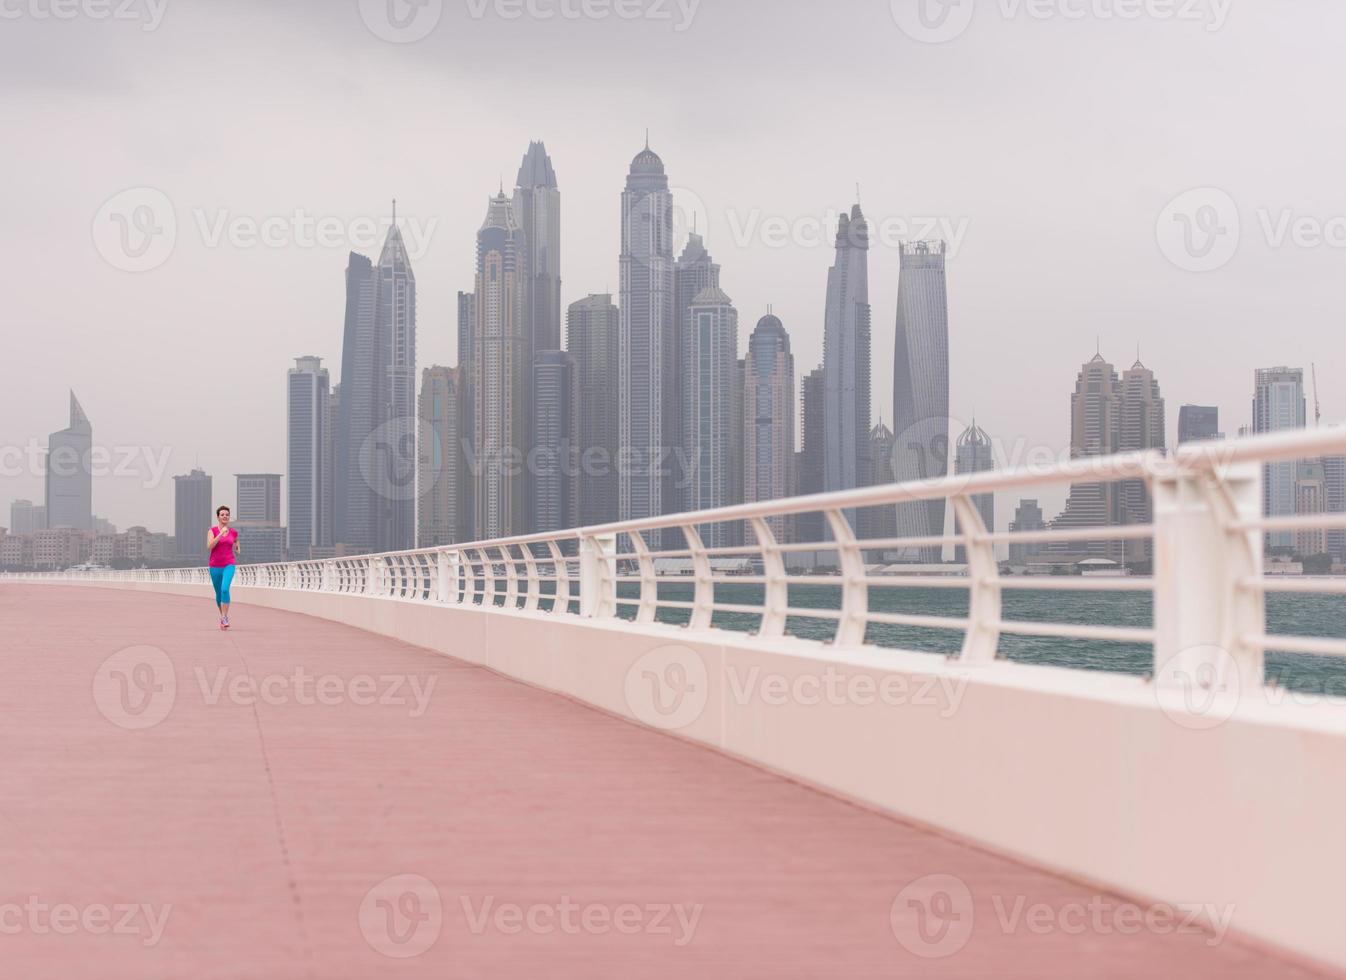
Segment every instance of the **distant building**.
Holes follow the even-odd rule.
[[[90,560],[94,536],[94,532],[63,526],[55,528],[36,531],[32,536],[32,566],[40,570],[60,570]]]
[[[567,311],[567,349],[575,362],[578,398],[578,440],[580,455],[578,499],[580,526],[593,526],[616,522],[619,517],[619,482],[617,464],[620,435],[618,386],[613,382],[619,372],[620,314],[610,294],[593,294],[572,304]]]
[[[743,415],[744,419],[743,441],[744,501],[751,502],[780,499],[792,495],[794,482],[795,406],[794,363],[789,336],[779,318],[769,313],[760,319],[750,338],[744,373]],[[781,542],[789,541],[787,517],[771,517],[767,522],[777,540]]]
[[[1329,456],[1322,459],[1325,483],[1325,509],[1328,513],[1339,514],[1346,513],[1346,456]],[[1336,563],[1346,564],[1346,529],[1334,529],[1328,531],[1326,537],[1328,553],[1332,555]]]
[[[796,494],[806,496],[824,493],[825,488],[825,451],[824,444],[826,436],[825,403],[826,394],[824,369],[820,366],[801,378],[800,401],[801,443],[796,466]],[[795,517],[793,537],[796,542],[820,542],[824,540],[824,518],[819,512],[801,513]]]
[[[32,514],[33,524],[34,531],[48,529],[49,526],[47,506],[44,505],[40,506],[34,506]]]
[[[720,266],[714,262],[704,243],[702,236],[692,231],[683,250],[673,264],[673,348],[675,355],[670,384],[670,407],[675,419],[674,446],[686,447],[690,435],[685,431],[687,383],[685,375],[688,346],[692,341],[691,307],[696,298],[706,289],[720,289]],[[665,513],[690,510],[692,493],[690,485],[680,484],[675,487],[677,498],[664,506]]]
[[[482,540],[525,534],[529,525],[526,459],[531,432],[531,382],[532,346],[525,332],[523,281],[527,252],[523,232],[516,220],[511,200],[502,193],[490,199],[487,215],[478,232],[473,327],[469,343],[472,359],[468,368],[472,408],[474,467],[474,538]]]
[[[679,508],[675,469],[664,464],[679,445],[679,393],[675,390],[679,356],[674,289],[673,232],[673,199],[663,161],[648,145],[632,159],[621,200],[620,305],[619,374],[619,514],[622,519],[641,519],[674,512]]]
[[[308,560],[312,548],[332,544],[331,530],[323,525],[324,478],[327,472],[323,452],[328,443],[325,430],[329,417],[329,376],[319,357],[303,357],[296,360],[296,367],[289,370],[287,377],[288,420],[287,425],[288,491],[287,521],[290,555],[294,560]]]
[[[835,261],[828,274],[824,322],[825,439],[825,489],[832,492],[862,486],[868,474],[869,435],[871,430],[871,310],[868,285],[868,227],[858,202],[849,213],[840,216],[835,243]],[[853,511],[847,513],[853,527],[857,518]]]
[[[10,511],[10,533],[14,535],[30,535],[37,529],[34,504],[28,499],[12,501]]]
[[[1254,434],[1287,431],[1306,428],[1307,410],[1303,382],[1303,369],[1283,367],[1256,370],[1254,398],[1252,408]],[[1269,517],[1293,516],[1297,511],[1297,464],[1292,461],[1266,464],[1264,468],[1263,491],[1263,514]],[[1279,531],[1266,534],[1267,548],[1293,548],[1294,532]]]
[[[92,481],[91,455],[92,451],[92,432],[89,420],[72,390],[69,397],[69,427],[49,436],[46,464],[46,528],[71,528],[82,531],[93,532]]]
[[[1165,427],[1166,423],[1165,402],[1153,372],[1138,360],[1121,376],[1121,412],[1119,423],[1117,451],[1134,452],[1166,449]],[[1121,481],[1118,489],[1121,522],[1125,524],[1149,524],[1152,520],[1152,501],[1146,482],[1141,479]],[[1142,539],[1126,541],[1122,549],[1129,563],[1144,563],[1152,558],[1152,541]]]
[[[867,454],[868,469],[865,475],[864,485],[871,486],[890,484],[894,482],[894,462],[895,438],[892,431],[881,421],[871,429]],[[863,539],[895,539],[898,535],[898,511],[895,505],[890,504],[858,509],[856,521],[856,535]],[[877,562],[893,551],[892,547],[873,551],[870,555],[872,561]]]
[[[535,444],[531,456],[530,484],[533,506],[533,531],[551,532],[575,528],[578,524],[577,471],[578,467],[577,438],[579,423],[578,369],[571,354],[558,350],[535,352],[533,374]]]
[[[973,420],[973,424],[959,436],[956,443],[955,474],[966,475],[989,472],[995,469],[994,448],[991,438]],[[995,493],[984,493],[973,496],[972,501],[987,532],[995,533]],[[955,561],[962,564],[968,560],[965,545],[957,544],[955,550]]]
[[[236,478],[235,521],[278,526],[281,521],[281,474],[238,474]]]
[[[465,398],[458,369],[436,366],[423,370],[419,402],[418,472],[418,548],[438,547],[456,542],[469,531],[462,505],[462,487],[468,473],[462,446],[461,407]]]
[[[1098,353],[1080,369],[1071,403],[1071,459],[1113,455],[1119,451],[1122,408],[1121,382],[1113,366]],[[1116,484],[1111,482],[1090,482],[1072,484],[1064,511],[1051,523],[1054,529],[1079,529],[1112,527],[1121,523],[1121,503]],[[1082,559],[1093,557],[1120,560],[1122,553],[1120,543],[1112,540],[1060,543],[1056,549]]]
[[[1321,460],[1305,460],[1297,463],[1295,489],[1296,513],[1300,515],[1320,515],[1327,510],[1327,486],[1325,469]],[[1315,528],[1295,532],[1293,545],[1295,553],[1303,557],[1310,557],[1328,553],[1327,535],[1325,529]]]
[[[33,547],[34,533],[20,535],[12,534],[0,536],[0,567],[9,570],[24,570],[33,568]]]
[[[239,536],[240,553],[238,559],[239,564],[273,564],[285,561],[288,555],[286,528],[278,525],[244,523],[236,526]],[[311,547],[309,553],[304,558],[319,558],[323,549],[318,547]]]
[[[1222,439],[1223,435],[1219,430],[1219,408],[1212,406],[1182,405],[1179,414],[1178,437],[1179,444]]]
[[[529,144],[518,173],[513,199],[513,211],[527,242],[526,260],[519,276],[524,296],[524,331],[532,351],[555,351],[561,349],[561,283],[560,268],[561,234],[560,196],[555,170],[543,142],[535,141]]]
[[[917,242],[902,244],[894,368],[894,482],[902,483],[946,476],[950,461],[949,380],[950,376],[948,296],[946,274],[946,244],[942,242]],[[904,537],[941,537],[945,532],[945,499],[941,497],[897,505],[898,534]],[[919,548],[918,557],[924,563],[939,563],[943,549],[938,545]]]
[[[367,554],[375,550],[378,507],[374,486],[364,473],[370,465],[366,456],[384,415],[382,398],[385,387],[383,367],[386,359],[376,323],[377,282],[371,259],[351,252],[346,273],[345,315],[337,425],[332,441],[335,448],[333,500],[333,537],[345,554]]]
[[[690,308],[689,333],[685,339],[682,375],[684,381],[682,430],[687,437],[684,447],[690,468],[686,510],[695,511],[714,509],[734,504],[733,467],[742,465],[742,460],[733,458],[735,416],[741,418],[733,403],[738,391],[738,315],[729,296],[718,288],[707,288],[697,295]],[[703,540],[707,547],[726,547],[735,543],[727,521],[704,527]]]
[[[203,564],[207,561],[206,534],[214,522],[214,513],[216,505],[213,501],[212,478],[200,469],[194,469],[188,475],[174,477],[175,487],[175,538],[178,559],[193,564]]]
[[[94,520],[94,530],[95,534],[116,534],[117,530],[116,526],[106,519],[95,515]]]
[[[1014,518],[1009,527],[1011,533],[1025,533],[1041,531],[1047,529],[1043,512],[1037,499],[1020,499]],[[1010,543],[1009,550],[1009,561],[1012,566],[1025,566],[1035,559],[1044,551],[1044,544],[1040,542]]]

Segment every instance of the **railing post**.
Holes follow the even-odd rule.
[[[447,604],[450,600],[449,595],[449,585],[451,570],[450,554],[448,550],[440,550],[437,555],[436,601]]]
[[[581,538],[580,551],[580,616],[587,618],[610,618],[616,614],[616,536],[612,534],[598,535],[585,535]]]
[[[712,566],[699,533],[694,525],[685,525],[681,527],[692,557],[694,580],[693,606],[688,628],[697,629],[709,628],[712,624],[714,608],[714,587]]]
[[[991,663],[997,658],[1000,636],[999,623],[1002,617],[1002,593],[999,581],[999,567],[993,543],[987,539],[988,531],[977,508],[970,497],[962,493],[951,499],[967,558],[970,591],[968,625],[960,660],[973,663]]]
[[[1265,599],[1261,590],[1244,588],[1244,582],[1261,576],[1262,536],[1257,530],[1239,529],[1238,522],[1258,520],[1262,506],[1261,467],[1255,464],[1223,465],[1213,461],[1210,467],[1158,472],[1151,476],[1155,526],[1153,557],[1156,681],[1160,686],[1209,692],[1263,684],[1264,655],[1261,646],[1247,640],[1265,632]]]
[[[628,536],[637,559],[640,574],[639,593],[639,603],[635,622],[640,623],[655,623],[657,608],[657,579],[654,562],[642,532],[633,532]]]
[[[787,573],[778,543],[766,519],[758,517],[750,520],[762,560],[766,583],[764,591],[763,613],[758,635],[765,637],[779,637],[785,634],[789,601]]]
[[[833,643],[838,646],[860,646],[864,643],[868,618],[868,589],[863,558],[851,525],[843,511],[829,509],[825,513],[837,550],[842,581],[841,612]]]

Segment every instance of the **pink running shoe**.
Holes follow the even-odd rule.
[[[222,620],[222,625],[225,630],[227,630],[230,628],[230,624],[229,620],[226,615]]]
[[[228,629],[228,624],[225,618],[221,617],[219,627],[223,631]]]

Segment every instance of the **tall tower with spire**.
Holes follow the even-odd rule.
[[[89,419],[72,389],[69,394],[69,427],[50,434],[46,462],[45,499],[47,528],[63,527],[86,531],[94,531],[92,500],[92,474],[90,460],[92,445],[92,431]]]
[[[841,215],[836,238],[836,258],[828,276],[824,330],[825,430],[825,490],[833,491],[855,488],[867,482],[869,439],[871,427],[871,312],[868,287],[868,226],[858,202],[848,215]]]
[[[393,200],[393,219],[375,271],[375,329],[382,363],[380,399],[381,418],[374,439],[365,451],[364,475],[373,485],[377,507],[376,544],[377,551],[397,551],[415,548],[415,485],[417,462],[416,427],[416,284],[406,247],[396,219],[396,204]]]
[[[691,316],[691,305],[703,291],[720,289],[720,266],[714,262],[700,234],[691,231],[684,249],[674,263],[674,311],[673,316],[674,346],[678,353],[674,365],[671,392],[677,425],[676,444],[686,447],[693,435],[686,431],[687,418],[686,403],[691,394],[689,390],[688,361],[693,343]],[[669,502],[666,510],[691,510],[692,486],[679,487],[680,492],[676,500]]]
[[[673,202],[663,161],[648,145],[632,159],[621,201],[619,373],[619,508],[622,519],[635,519],[669,513],[677,508],[677,469],[668,459],[678,444],[676,313],[675,309],[673,243]]]
[[[901,245],[901,268],[895,342],[893,427],[895,438],[891,479],[900,483],[948,475],[950,461],[949,380],[950,376],[948,306],[945,263],[946,247],[944,242],[914,242]],[[900,536],[926,538],[942,536],[945,528],[945,501],[941,499],[898,504],[897,531]],[[922,562],[939,562],[943,549],[934,544],[918,549]]]
[[[560,196],[555,171],[542,141],[530,142],[520,167],[513,196],[513,207],[515,218],[523,233],[526,246],[521,282],[524,294],[524,326],[535,351],[561,350],[561,282],[560,267],[561,229]]]
[[[490,200],[487,215],[477,235],[477,261],[469,367],[473,451],[475,456],[472,498],[476,539],[488,539],[525,533],[527,520],[527,476],[519,462],[528,451],[532,351],[524,320],[526,285],[526,242],[509,197],[502,192]]]

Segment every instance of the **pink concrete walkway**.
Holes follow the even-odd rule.
[[[339,625],[281,612],[239,607],[233,633],[219,633],[210,602],[99,589],[0,584],[3,655],[0,719],[0,977],[103,978],[645,977],[1198,978],[1284,980],[1317,975],[1160,917],[1136,929],[1139,911],[1110,896],[861,809],[727,758],[469,666]]]

